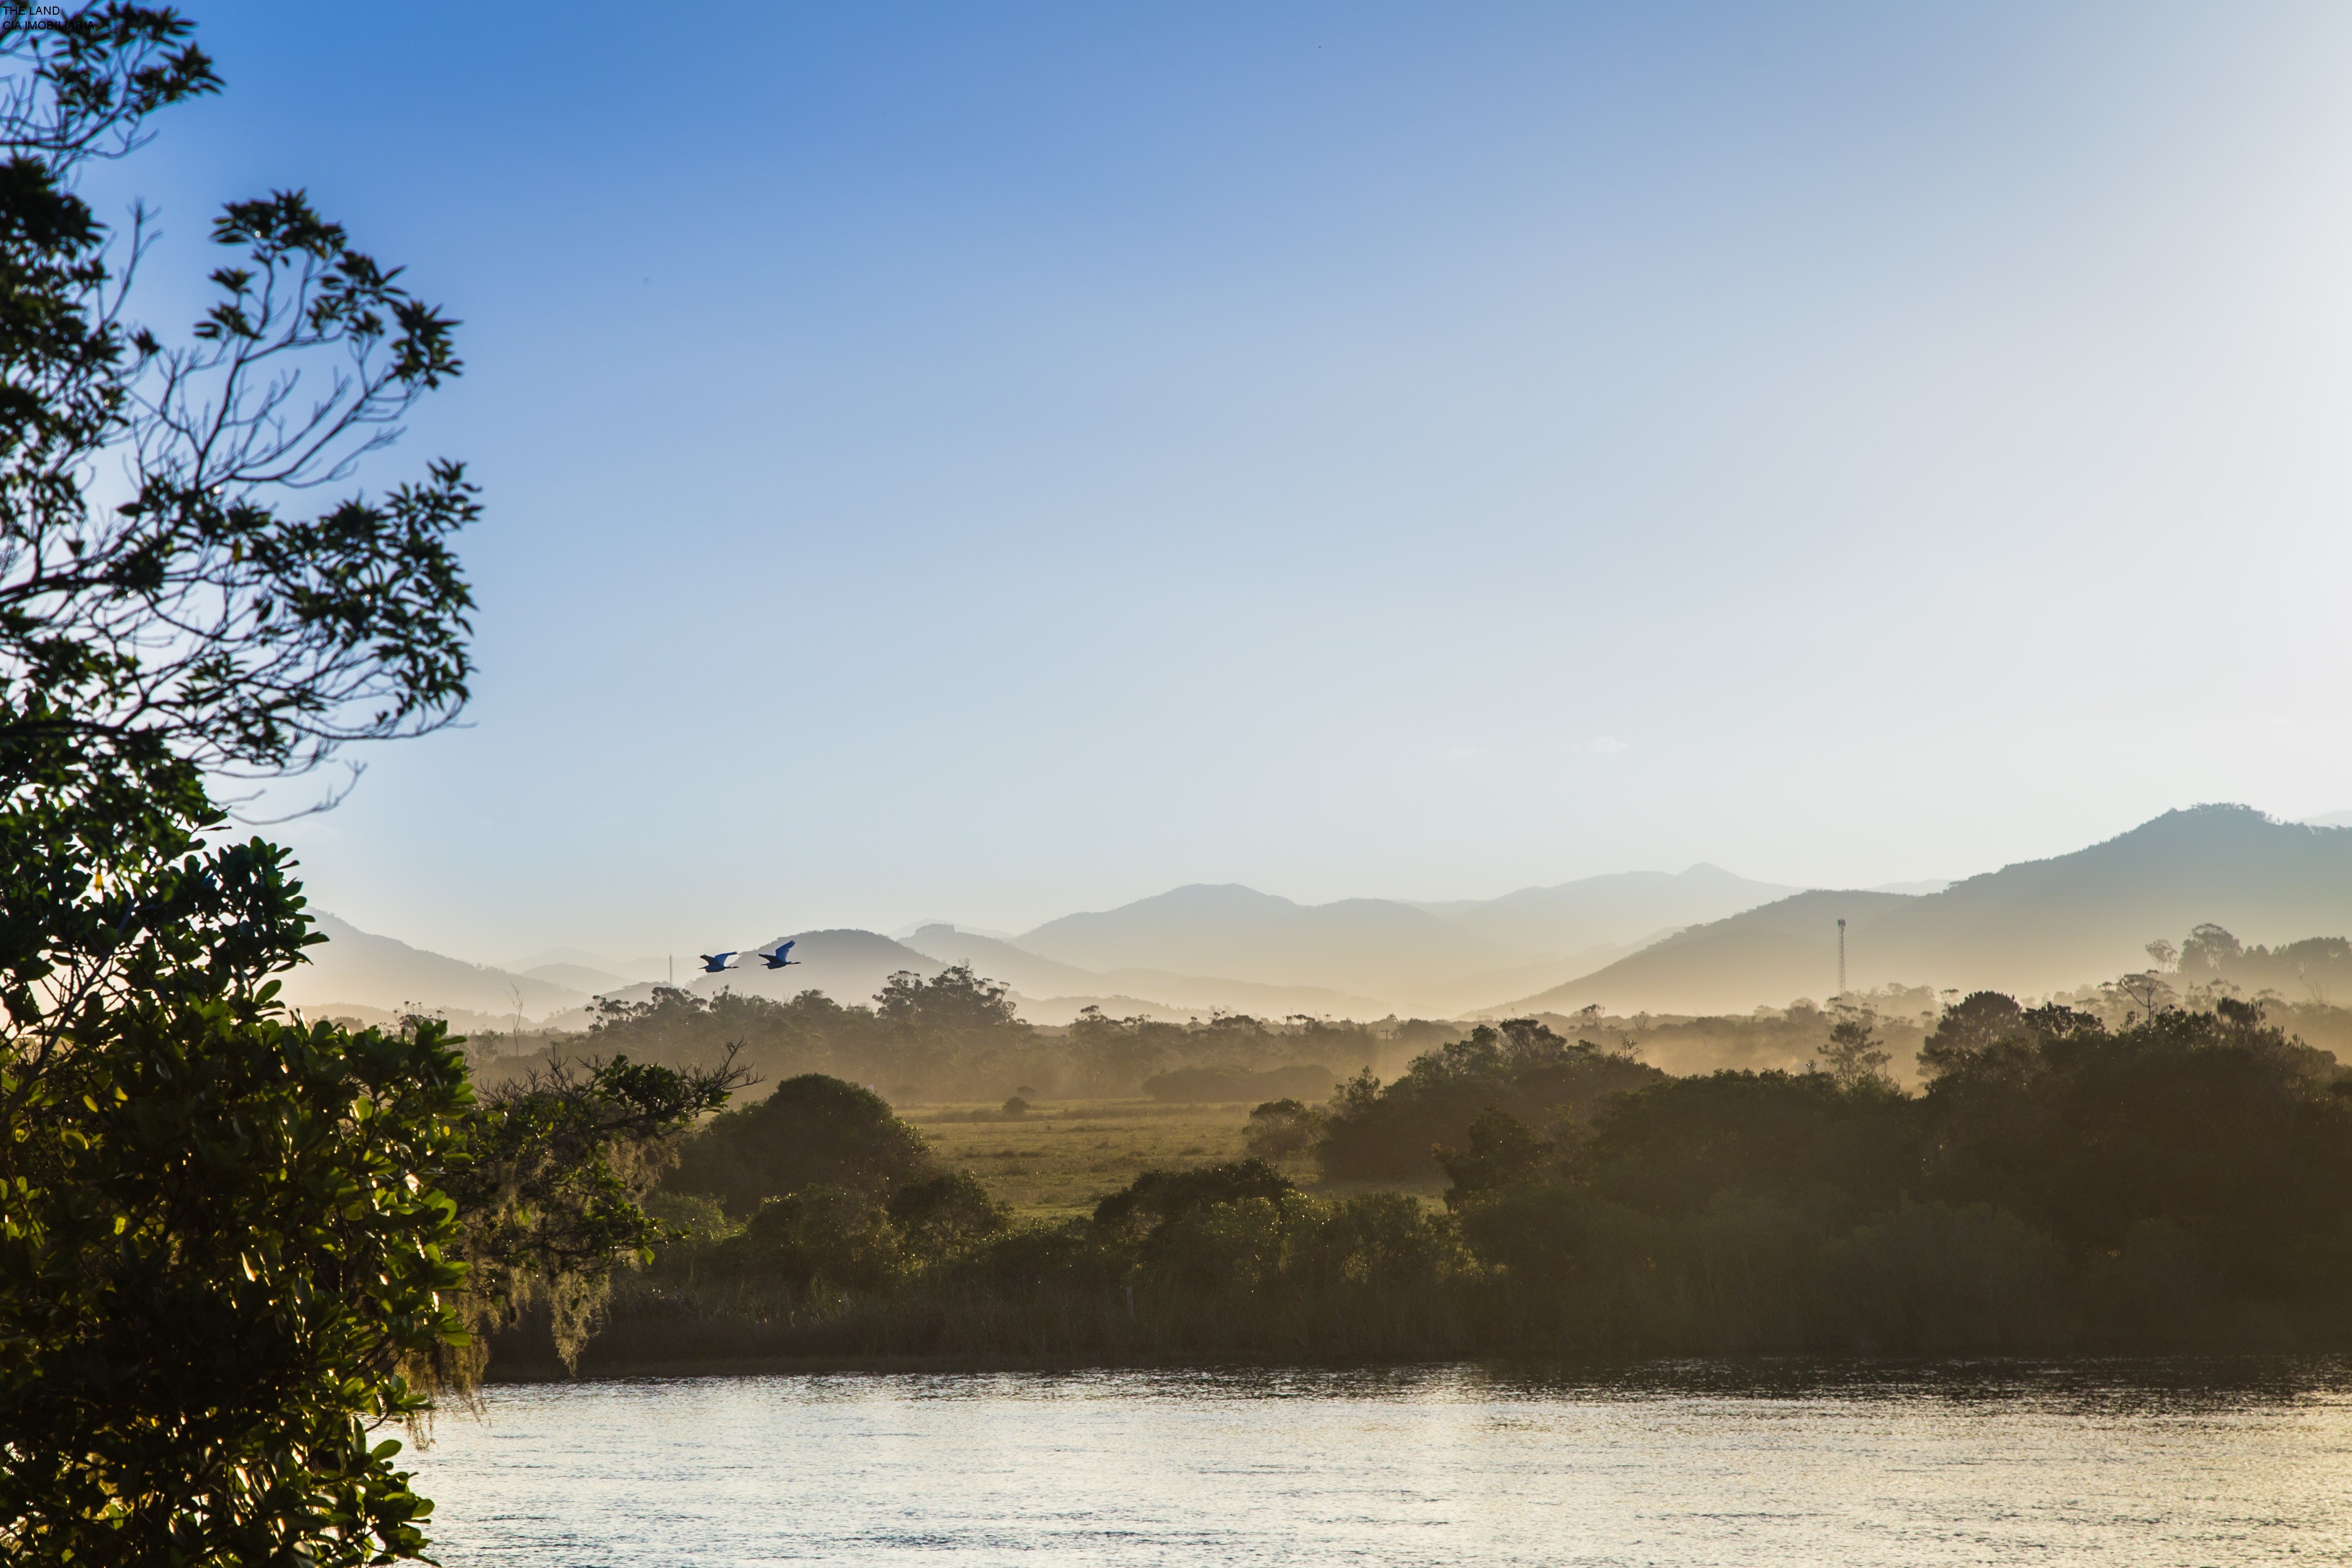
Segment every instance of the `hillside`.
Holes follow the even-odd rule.
[[[1035,1021],[1064,1022],[1077,1008],[1053,1005],[1065,1002],[1097,1005],[1119,1017],[1139,1009],[1152,1016],[1176,1017],[1223,1009],[1277,1018],[1299,1013],[1370,1018],[1391,1010],[1390,1003],[1323,987],[1274,985],[1143,967],[1095,971],[1045,958],[1009,942],[968,932],[943,923],[925,925],[906,939],[908,946],[944,963],[967,963],[979,974],[1003,981],[1024,998],[1023,1016]]]
[[[1420,904],[1415,905],[1502,947],[1550,957],[1572,958],[1587,950],[1633,944],[1668,930],[1719,919],[1790,896],[1800,889],[1748,880],[1704,862],[1678,873],[1639,872],[1596,876],[1547,887],[1528,887],[1488,900]]]
[[[1850,954],[1855,931],[1915,899],[1889,893],[1811,891],[1717,922],[1687,929],[1594,972],[1529,998],[1486,1010],[1498,1014],[1548,1011],[1570,1013],[1594,1002],[1614,1013],[1742,1013],[1760,1005],[1782,1006],[1800,996],[1824,998],[1837,990],[1837,918],[1848,918]]]
[[[1173,1000],[1197,998],[1258,1010],[1455,1016],[1503,996],[1530,992],[1594,970],[1675,928],[1748,909],[1793,892],[1702,864],[1679,873],[1630,873],[1520,890],[1492,899],[1412,904],[1374,898],[1306,905],[1234,884],[1192,884],[1109,910],[1064,916],[999,946],[1008,966],[1023,952],[1115,978],[1123,990]],[[1281,1001],[1243,999],[1235,983],[1277,988]]]
[[[1858,989],[1893,983],[2033,995],[2071,988],[2147,965],[2144,944],[2160,936],[2178,942],[2195,925],[2212,921],[2248,942],[2276,945],[2352,932],[2352,831],[2275,821],[2246,807],[2221,805],[2175,810],[2100,844],[2051,859],[2017,863],[1918,897],[1867,893],[1809,893],[1692,930],[1579,979],[1491,1010],[1571,1010],[1595,1001],[1613,1010],[1736,1010],[1827,994],[1835,988],[1836,917],[1848,917],[1849,984]]]
[[[892,974],[908,970],[929,978],[947,966],[887,936],[856,928],[804,931],[761,944],[764,948],[789,938],[795,943],[789,967],[771,971],[751,951],[740,954],[734,962],[741,967],[721,975],[703,974],[698,965],[690,978],[681,971],[680,985],[698,993],[711,994],[722,988],[783,1000],[813,988],[844,1005],[868,1004]]]
[[[866,1002],[899,969],[929,976],[958,961],[1012,988],[1026,1018],[1061,1023],[1084,1005],[1174,1018],[1222,1009],[1369,1019],[1574,1010],[1593,1003],[1617,1013],[1739,1012],[1835,990],[1838,917],[1848,919],[1849,983],[1858,990],[1890,984],[2044,995],[2146,966],[2145,944],[2210,921],[2268,947],[2352,933],[2352,830],[2275,821],[2242,806],[2206,806],[2171,812],[2102,843],[2047,860],[2021,862],[1929,892],[1809,890],[1693,922],[1636,950],[1632,945],[1685,916],[1780,891],[1703,864],[1678,874],[1632,873],[1519,891],[1498,899],[1420,905],[1366,898],[1310,906],[1233,885],[1192,885],[1104,912],[1063,916],[1012,941],[932,923],[901,942],[861,929],[802,932],[793,967],[771,973],[752,956],[724,977],[681,971],[681,984],[781,998],[814,988],[846,1005]],[[307,1009],[419,1005],[536,1022],[583,1008],[593,995],[644,996],[651,983],[616,984],[619,966],[567,949],[539,955],[529,974],[463,963],[323,917],[330,940],[289,980],[289,998]],[[1548,957],[1535,946],[1604,932],[1613,943]],[[2331,967],[2315,983],[2341,984]]]
[[[529,1022],[585,1006],[589,993],[537,978],[453,958],[357,929],[333,915],[318,914],[317,927],[331,939],[308,950],[306,962],[285,977],[283,995],[296,1006],[313,1012],[340,1003],[394,1013],[406,1007],[457,1009],[497,1018],[510,1018],[519,1010]]]
[[[1222,977],[1261,984],[1318,987],[1383,999],[1397,995],[1402,981],[1444,981],[1525,965],[1529,955],[1496,945],[1429,912],[1388,900],[1355,899],[1308,906],[1236,885],[1192,884],[1107,911],[1073,915],[1048,923],[1018,937],[1018,946],[1070,966],[1106,972],[1133,969]]]
[[[2199,922],[2222,924],[2245,942],[2274,945],[2352,932],[2352,831],[2275,821],[2245,806],[2214,805],[2169,812],[2116,838],[2073,853],[1970,878],[1889,917],[1855,951],[1857,982],[1873,983],[1903,973],[1937,972],[1937,985],[2037,991],[2079,985],[2147,965],[2144,944],[2161,936],[2177,942]]]

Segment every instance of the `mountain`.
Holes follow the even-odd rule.
[[[1097,992],[1112,988],[1107,974],[1066,964],[1029,952],[1008,941],[960,928],[949,923],[931,923],[901,936],[899,940],[913,950],[941,964],[967,964],[980,976],[1000,981],[1026,997],[1044,998]]]
[[[307,950],[307,961],[286,977],[283,995],[295,1005],[313,1013],[338,1003],[395,1011],[408,1006],[457,1009],[508,1019],[519,1010],[530,1020],[585,1006],[590,994],[582,988],[448,957],[358,929],[332,915],[319,914],[316,925],[331,940]]]
[[[1571,1012],[1596,1001],[1612,1013],[1739,1013],[1761,1005],[1782,1006],[1800,996],[1822,998],[1837,991],[1837,918],[1848,918],[1850,948],[1854,928],[1915,900],[1913,895],[1874,892],[1809,891],[1720,921],[1685,929],[1618,961],[1533,997],[1489,1011],[1516,1015],[1541,1011]]]
[[[1595,970],[1675,928],[1768,903],[1795,890],[1751,881],[1704,863],[1679,873],[1633,872],[1521,890],[1493,899],[1417,904],[1364,898],[1308,906],[1236,885],[1193,884],[1108,911],[1065,916],[1018,937],[1009,949],[1103,975],[1133,994],[1170,999],[1199,998],[1262,1011],[1265,1004],[1239,1000],[1235,984],[1280,988],[1283,1011],[1457,1016],[1496,997],[1537,989]],[[1303,987],[1324,993],[1312,1001],[1295,994]]]
[[[690,979],[681,973],[681,986],[706,996],[725,988],[738,993],[785,999],[814,988],[843,1006],[868,1004],[892,974],[908,970],[929,977],[939,974],[946,965],[884,936],[859,929],[830,929],[802,932],[759,945],[764,949],[787,939],[794,942],[791,966],[771,971],[754,953],[743,952],[734,961],[741,967],[719,975],[702,973],[698,965]]]
[[[1789,896],[1796,888],[1751,881],[1704,862],[1678,873],[1639,872],[1591,877],[1547,887],[1528,887],[1486,901],[1457,901],[1416,905],[1500,946],[1532,955],[1567,956],[1590,949],[1632,944],[1671,929],[1716,920]]]
[[[1499,1010],[1570,1010],[1594,1001],[1614,1010],[1743,1010],[1834,990],[1837,916],[1846,916],[1849,982],[1857,989],[1895,983],[2035,995],[2072,988],[2147,966],[2145,945],[2158,936],[2177,941],[2198,923],[2221,924],[2247,943],[2278,944],[2352,932],[2352,831],[2273,821],[2245,806],[2211,805],[2168,812],[2118,837],[2066,855],[2011,865],[1920,896],[1862,893],[1810,893],[1682,933],[1634,956]]]
[[[980,975],[1004,982],[1024,998],[1023,1016],[1036,1021],[1066,1021],[1063,1009],[1038,1005],[1060,1001],[1091,1002],[1119,1017],[1139,1009],[1121,1005],[1150,999],[1139,1010],[1179,1017],[1223,1009],[1272,1018],[1301,1013],[1366,1018],[1380,1016],[1391,1009],[1379,999],[1319,987],[1275,985],[1138,967],[1097,972],[1046,958],[1013,944],[940,923],[919,927],[904,940],[915,949],[944,963],[967,963]]]
[[[628,977],[573,963],[546,963],[518,971],[530,977],[553,985],[593,995],[606,994],[625,988],[634,983]]]
[[[558,947],[499,964],[496,966],[518,973],[533,974],[543,968],[570,967],[619,979],[623,984],[665,978],[669,961],[658,956],[617,961],[604,955],[578,948]]]
[[[1388,900],[1354,899],[1307,906],[1237,885],[1192,884],[1108,911],[1068,915],[1044,925],[1018,938],[1019,947],[1070,966],[1100,971],[1147,969],[1283,986],[1309,986],[1388,999],[1416,982],[1450,980],[1527,964],[1529,955],[1497,945],[1428,911]]]
[[[2352,932],[2352,831],[2276,821],[2246,806],[2212,805],[2171,811],[2112,840],[2067,855],[2014,865],[1963,881],[1903,909],[1874,927],[1856,955],[1858,977],[1936,967],[1938,986],[2035,990],[2072,987],[2147,966],[2144,945],[2160,936],[2177,941],[2198,923],[2226,925],[2244,941],[2273,944]]]

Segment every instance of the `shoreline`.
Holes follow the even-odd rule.
[[[1890,1385],[1906,1371],[2008,1368],[2020,1371],[2075,1372],[2135,1367],[2205,1370],[2306,1367],[2315,1372],[2332,1363],[2336,1377],[2352,1385],[2352,1349],[2185,1349],[2165,1352],[2074,1352],[1955,1351],[1948,1354],[1803,1353],[1656,1354],[1572,1358],[1542,1355],[1377,1358],[1248,1357],[1123,1359],[1079,1356],[914,1354],[758,1356],[638,1360],[569,1373],[557,1362],[531,1362],[488,1369],[482,1385],[525,1386],[713,1378],[843,1375],[982,1376],[1017,1373],[1260,1372],[1284,1369],[1307,1373],[1385,1372],[1475,1369],[1527,1375],[1541,1371],[1561,1376],[1675,1372],[1677,1383],[1696,1373],[1718,1377],[1745,1372],[1759,1382],[1769,1374],[1810,1381],[1876,1370]]]

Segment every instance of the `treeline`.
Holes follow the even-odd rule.
[[[1748,1014],[1697,1016],[1610,1016],[1592,1007],[1570,1018],[1548,1019],[1568,1033],[1637,1050],[1642,1058],[1669,1072],[1685,1075],[1727,1068],[1758,1070],[1779,1068],[1801,1071],[1819,1055],[1839,1023],[1859,1021],[1887,1048],[1896,1077],[1916,1082],[1911,1065],[1943,1008],[1935,993],[1926,987],[1890,986],[1833,998],[1825,1006],[1802,998],[1781,1009],[1759,1007]]]
[[[2246,945],[2223,926],[2209,923],[2195,926],[2179,946],[2161,939],[2147,945],[2151,968],[2054,998],[2098,1014],[2111,1023],[2172,1007],[2208,1011],[2225,999],[2259,1003],[2273,1021],[2313,1046],[2352,1056],[2352,1010],[2336,998],[2352,998],[2352,943],[2341,937],[2315,937],[2277,946]]]
[[[1301,1093],[1307,1078],[1327,1070],[1334,1081],[1389,1063],[1409,1063],[1463,1039],[1465,1026],[1441,1020],[1386,1019],[1370,1022],[1222,1013],[1183,1023],[1110,1016],[1090,1007],[1068,1026],[1035,1027],[1018,1018],[1006,987],[959,965],[930,979],[909,972],[891,977],[870,1005],[842,1004],[814,989],[785,1001],[724,991],[709,996],[658,986],[646,999],[602,998],[586,1034],[517,1036],[530,1051],[500,1050],[508,1036],[485,1041],[475,1061],[492,1080],[560,1060],[617,1055],[678,1067],[708,1066],[733,1048],[739,1062],[768,1082],[816,1071],[870,1086],[896,1103],[1140,1096],[1196,1101],[1250,1100],[1277,1073],[1306,1074],[1276,1093]],[[1885,1042],[1899,1068],[1909,1063],[1935,1015],[1932,992],[1893,988],[1841,998],[1825,1009],[1808,1001],[1725,1019],[1602,1015],[1597,1008],[1546,1025],[1680,1073],[1727,1066],[1801,1068],[1819,1055],[1840,1023],[1859,1020]]]
[[[1144,1092],[1147,1082],[1178,1071],[1202,1070],[1242,1077],[1290,1064],[1359,1066],[1394,1047],[1370,1026],[1300,1018],[1278,1022],[1223,1013],[1185,1024],[1108,1017],[1093,1008],[1063,1030],[1041,1029],[1018,1019],[1005,986],[957,965],[929,979],[909,972],[891,977],[870,1006],[843,1005],[813,989],[785,1001],[724,991],[710,997],[663,986],[645,1000],[603,999],[586,1038],[548,1042],[546,1054],[617,1055],[679,1067],[714,1063],[733,1048],[740,1064],[771,1082],[815,1071],[869,1086],[900,1103],[942,1100],[1001,1101],[1008,1097],[1126,1097]]]
[[[1090,1008],[1066,1027],[1035,1027],[1018,1018],[1007,987],[959,965],[929,979],[909,972],[891,977],[869,1005],[840,1003],[812,990],[787,1000],[656,987],[646,1000],[603,999],[587,1033],[478,1041],[474,1060],[490,1079],[563,1059],[618,1055],[676,1066],[706,1065],[737,1046],[741,1062],[770,1082],[812,1071],[869,1085],[896,1103],[1054,1098],[1249,1098],[1274,1070],[1318,1068],[1345,1079],[1368,1067],[1385,1073],[1464,1039],[1465,1026],[1436,1020],[1388,1019],[1369,1022],[1219,1013],[1183,1024],[1108,1015]],[[1885,1072],[1909,1088],[1925,1082],[1917,1058],[1953,998],[1921,987],[1891,986],[1734,1016],[1610,1015],[1596,1008],[1537,1019],[1557,1033],[1681,1076],[1729,1069],[1801,1071],[1826,1058],[1841,1030],[1863,1032],[1886,1052]],[[2323,937],[2272,948],[2243,946],[2219,925],[2200,925],[2182,945],[2150,943],[2155,967],[2053,998],[2116,1030],[2167,1008],[2210,1011],[2221,1000],[2259,1001],[2270,1020],[2307,1042],[2352,1058],[2352,1010],[2328,999],[2352,991],[2352,943]],[[1297,1083],[1276,1093],[1305,1095]]]
[[[1207,1355],[1329,1358],[1487,1354],[2021,1351],[2342,1345],[2352,1333],[2352,1095],[2336,1064],[2233,1000],[2207,1012],[2169,1009],[2116,1030],[2089,1013],[1979,992],[1945,1011],[1924,1051],[1925,1090],[1897,1087],[1866,1035],[1815,1068],[1671,1077],[1599,1044],[1568,1041],[1531,1020],[1481,1030],[1424,1056],[1393,1085],[1356,1080],[1326,1106],[1261,1107],[1261,1132],[1286,1126],[1332,1176],[1406,1170],[1422,1159],[1446,1179],[1442,1208],[1397,1191],[1318,1197],[1263,1159],[1143,1176],[1078,1221],[1016,1226],[972,1180],[934,1167],[919,1134],[866,1092],[808,1078],[711,1124],[677,1167],[668,1213],[694,1231],[624,1285],[591,1367],[734,1357],[1177,1359]]]

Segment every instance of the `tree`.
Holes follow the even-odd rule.
[[[1251,1111],[1244,1139],[1245,1151],[1252,1157],[1271,1163],[1310,1147],[1321,1132],[1325,1119],[1321,1112],[1293,1097],[1259,1103]]]
[[[1589,1040],[1569,1041],[1536,1019],[1477,1025],[1469,1034],[1416,1057],[1402,1076],[1383,1087],[1367,1074],[1341,1086],[1315,1151],[1325,1176],[1347,1179],[1412,1177],[1435,1172],[1433,1146],[1459,1145],[1479,1115],[1495,1107],[1568,1144],[1575,1129],[1612,1095],[1662,1078],[1662,1072],[1633,1059],[1630,1047],[1609,1051]]]
[[[449,1293],[463,1283],[455,1206],[432,1185],[463,1147],[468,1095],[462,1058],[432,1024],[401,1037],[279,1023],[227,997],[131,1006],[104,1041],[71,1052],[20,1095],[5,1175],[27,1186],[7,1200],[0,1266],[0,1313],[11,1326],[0,1360],[0,1540],[16,1563],[181,1563],[370,1562],[419,1552],[426,1511],[370,1427],[422,1412],[439,1370],[470,1345]]]
[[[890,1195],[887,1208],[889,1218],[917,1254],[934,1260],[985,1237],[1003,1232],[1010,1225],[1010,1213],[992,1197],[977,1178],[965,1172],[947,1172],[906,1183]]]
[[[2183,946],[2178,967],[2184,975],[2219,971],[2242,956],[2244,948],[2237,937],[2220,925],[2206,923],[2193,927]]]
[[[946,1081],[1005,1080],[1014,1071],[1005,1058],[1032,1040],[1034,1032],[1018,1019],[1006,985],[977,976],[967,965],[953,965],[928,981],[910,971],[891,975],[874,1000],[888,1038],[889,1083],[901,1094]]]
[[[559,1355],[572,1365],[602,1315],[615,1265],[650,1263],[654,1244],[671,1236],[646,1212],[641,1202],[677,1156],[677,1134],[719,1108],[747,1081],[730,1051],[713,1066],[679,1069],[615,1058],[557,1063],[492,1090],[466,1121],[468,1137],[442,1178],[461,1223],[454,1254],[466,1263],[467,1356],[461,1382],[481,1372],[481,1331],[510,1321],[534,1301],[549,1306]]]
[[[1821,1064],[1841,1089],[1852,1089],[1867,1082],[1892,1088],[1895,1082],[1886,1069],[1893,1057],[1874,1035],[1875,1017],[1865,1010],[1839,1019],[1831,1028],[1829,1040],[1820,1054]]]
[[[1091,1004],[1081,1010],[1067,1030],[1067,1055],[1083,1088],[1116,1096],[1132,1094],[1143,1082],[1163,1068],[1188,1042],[1182,1026],[1157,1022],[1141,1015],[1114,1019]]]
[[[389,440],[413,400],[458,373],[450,322],[291,191],[229,206],[212,236],[236,257],[212,274],[217,299],[180,346],[126,317],[130,286],[148,237],[143,215],[118,240],[72,188],[81,163],[138,146],[147,115],[220,85],[185,22],[168,10],[106,5],[43,29],[25,9],[0,19],[0,55],[20,66],[0,115],[0,838],[6,916],[0,924],[0,1001],[18,1026],[67,1020],[142,951],[170,939],[170,903],[131,895],[205,878],[208,862],[184,863],[223,821],[205,778],[265,779],[315,769],[349,742],[418,734],[451,721],[467,697],[470,596],[449,543],[479,508],[461,465],[442,461],[378,500],[352,495],[310,513],[286,509]],[[293,922],[237,956],[249,967],[299,937]],[[127,498],[101,505],[101,479],[120,466]]]
[[[1432,1155],[1452,1181],[1445,1198],[1451,1208],[1466,1197],[1536,1180],[1554,1146],[1508,1113],[1489,1106],[1468,1125],[1464,1148],[1436,1146]]]
[[[990,1030],[1019,1027],[1008,986],[977,977],[968,965],[953,965],[928,981],[918,974],[903,971],[890,976],[875,999],[878,1012],[885,1019],[912,1030]]]
[[[871,1091],[826,1075],[806,1074],[784,1081],[765,1100],[719,1114],[688,1143],[669,1183],[676,1190],[717,1196],[733,1214],[749,1215],[764,1200],[824,1183],[886,1195],[903,1183],[931,1174],[933,1160],[921,1133],[894,1115],[888,1103]]]
[[[373,1433],[479,1375],[479,1328],[529,1291],[557,1290],[585,1312],[605,1276],[658,1234],[635,1203],[673,1129],[724,1099],[730,1078],[604,1063],[478,1102],[456,1042],[433,1020],[359,1033],[289,1016],[276,979],[317,939],[282,850],[230,840],[214,789],[310,773],[353,741],[413,737],[451,721],[467,700],[470,598],[451,543],[479,508],[460,465],[440,461],[379,497],[307,500],[387,444],[413,400],[457,373],[453,324],[291,190],[228,206],[214,227],[215,302],[177,341],[127,315],[148,224],[113,234],[75,190],[80,167],[142,144],[150,115],[221,85],[184,20],[168,9],[110,3],[56,18],[22,6],[0,16],[0,57],[16,68],[0,95],[0,1549],[18,1563],[366,1563],[416,1555],[425,1504]]]
[[[2014,998],[2000,993],[1979,990],[1948,1007],[1918,1053],[1920,1067],[1931,1079],[1954,1070],[2023,1033],[2023,1011]]]
[[[2171,985],[2154,970],[2125,975],[2103,988],[2116,1006],[2129,1005],[2126,1018],[2151,1018],[2175,1002],[2177,996]]]

